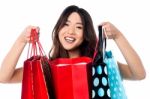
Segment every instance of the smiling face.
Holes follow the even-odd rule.
[[[92,19],[89,13],[85,10],[84,9],[74,5],[71,5],[64,9],[64,10],[60,16],[52,32],[52,35],[53,45],[50,51],[49,56],[53,61],[53,59],[62,58],[74,58],[78,57],[83,56],[91,57],[92,59],[95,50],[96,42],[97,39],[96,34],[94,28]]]
[[[83,27],[81,19],[78,13],[76,12],[72,12],[74,13],[71,13],[67,20],[65,24],[59,32],[59,39],[61,44],[65,50],[70,51],[75,51],[79,50],[78,48],[83,41]]]

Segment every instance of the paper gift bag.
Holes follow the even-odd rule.
[[[66,58],[61,58],[51,61],[52,71],[53,78],[55,90],[55,93],[56,99],[90,99],[91,92],[90,91],[90,81],[91,67],[90,62],[91,64],[91,58],[85,57],[82,57],[78,58],[74,58],[70,59]]]
[[[106,49],[104,47],[105,43],[104,45],[105,42],[103,41],[104,39],[103,40],[102,30],[102,26],[99,26],[99,42],[98,40],[97,45],[95,49],[95,52],[92,63],[92,97],[90,98],[95,99],[111,99],[110,92],[110,87],[108,81],[107,67],[104,61],[104,50],[102,49]]]
[[[96,51],[97,52],[95,57],[94,60],[93,64],[98,64],[96,63],[102,64],[103,62],[103,65],[93,65],[92,74],[93,83],[92,92],[92,99],[127,99],[124,88],[122,83],[122,79],[118,67],[117,63],[114,58],[111,51],[106,51],[106,38],[104,38],[103,33],[102,26],[99,26],[99,40],[98,45]],[[103,73],[104,74],[107,75],[107,79],[103,79],[104,77]],[[105,85],[103,86],[102,87],[100,82],[102,82],[102,85]],[[106,89],[106,85],[108,86]],[[98,75],[100,76],[97,76]]]
[[[33,57],[31,57],[31,58],[25,61],[24,64],[24,66],[23,70],[24,68],[23,73],[22,88],[22,92],[21,99],[34,99],[33,90],[33,83],[32,68],[32,63]]]
[[[23,77],[22,86],[22,99],[54,99],[53,94],[51,82],[52,82],[49,60],[48,59],[44,54],[43,48],[42,47],[39,41],[34,39],[38,36],[37,35],[36,31],[34,28],[31,32],[32,40],[31,45],[32,43],[32,46],[28,53],[28,56],[30,51],[30,57],[32,58],[28,58],[24,63]]]
[[[107,51],[105,54],[105,58],[104,60],[107,65],[108,76],[110,88],[110,91],[111,99],[127,99],[127,97],[125,93],[125,90],[123,85],[122,80],[119,69],[117,63],[114,58],[112,52],[113,51]]]
[[[43,99],[49,99],[48,90],[47,92],[46,82],[44,76],[44,74],[42,69],[41,58],[43,57],[39,57],[39,59],[35,59],[32,63],[32,67],[33,79],[33,83],[34,97],[36,99],[40,99],[38,98]]]

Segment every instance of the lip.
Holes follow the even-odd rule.
[[[71,36],[65,36],[64,39],[67,43],[71,43],[75,42],[76,38]]]

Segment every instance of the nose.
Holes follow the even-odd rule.
[[[70,26],[68,29],[68,34],[74,34],[75,32],[75,27],[74,26]]]

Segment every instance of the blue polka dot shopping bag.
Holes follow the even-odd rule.
[[[110,88],[110,93],[111,99],[127,99],[124,88],[122,82],[122,81],[118,67],[116,62],[113,56],[111,51],[109,51],[105,53],[105,57],[104,62],[105,62],[107,67],[108,81]]]
[[[99,40],[96,48],[95,53],[93,60],[92,67],[92,99],[127,99],[122,82],[120,74],[118,68],[117,63],[115,61],[111,51],[106,52],[105,50],[106,46],[106,40],[103,35],[102,25],[98,27],[99,31]]]

